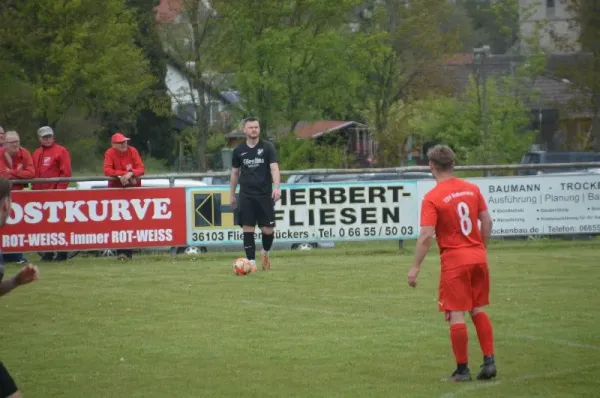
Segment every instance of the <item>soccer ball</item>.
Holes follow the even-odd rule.
[[[256,271],[256,266],[251,263],[248,259],[244,258],[239,258],[234,261],[232,266],[235,273],[235,274],[240,275],[247,275],[251,273]]]

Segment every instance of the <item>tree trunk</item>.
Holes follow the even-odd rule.
[[[208,138],[208,131],[209,127],[206,102],[204,96],[204,90],[199,90],[199,103],[197,107],[197,120],[196,127],[197,131],[196,135],[197,157],[198,171],[203,172],[207,171],[207,163],[206,154]]]

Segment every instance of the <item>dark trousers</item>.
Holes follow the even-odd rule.
[[[123,249],[121,250],[117,250],[117,256],[123,255],[131,259],[133,254],[133,250]]]

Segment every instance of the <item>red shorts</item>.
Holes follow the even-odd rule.
[[[476,307],[481,307],[489,304],[489,278],[488,267],[486,263],[467,265],[441,271],[439,286],[438,308],[439,312],[452,311],[470,311]]]

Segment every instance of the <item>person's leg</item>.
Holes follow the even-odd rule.
[[[0,361],[0,397],[15,398],[20,398],[21,396],[20,392],[19,392],[15,382],[8,371]]]
[[[6,262],[13,262],[19,264],[23,264],[27,263],[27,259],[25,258],[23,253],[9,253],[3,255],[3,260]]]
[[[476,377],[480,380],[487,380],[496,376],[497,372],[495,364],[493,328],[488,316],[484,309],[489,303],[489,274],[487,264],[476,264],[471,267],[471,275],[474,309],[470,311],[471,317],[475,327],[483,356],[483,364],[480,371]]]
[[[46,262],[53,261],[55,252],[44,252],[43,254],[42,252],[42,256],[41,260],[42,262]]]
[[[117,257],[120,260],[132,259],[132,255],[133,251],[128,249],[116,249]]]
[[[243,241],[246,257],[252,264],[254,269],[256,263],[255,258],[255,251],[256,247],[255,242],[255,229],[256,223],[255,214],[253,206],[253,198],[244,197],[240,195],[239,200],[239,205],[238,224],[242,227],[243,233]]]
[[[442,271],[440,279],[438,306],[439,311],[445,312],[445,318],[449,323],[449,328],[451,344],[456,363],[456,369],[449,378],[450,381],[468,381],[472,380],[468,366],[468,333],[465,321],[464,312],[472,307],[468,267],[460,267],[458,268]]]
[[[64,251],[62,252],[57,252],[56,255],[55,261],[66,261],[68,258],[68,252]]]
[[[266,271],[271,268],[270,252],[274,239],[275,218],[274,203],[271,197],[261,198],[257,204],[259,204],[257,221],[262,233],[262,240],[261,261],[263,270]]]

